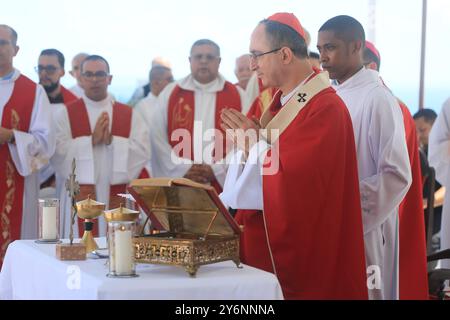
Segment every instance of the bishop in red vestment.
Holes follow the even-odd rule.
[[[235,162],[230,166],[221,199],[230,207],[241,209],[262,209],[263,224],[254,228],[262,228],[272,270],[278,277],[286,299],[367,299],[366,277],[362,220],[359,193],[358,175],[352,123],[345,105],[330,86],[328,75],[313,69],[308,61],[303,29],[295,16],[287,13],[278,13],[261,22],[254,31],[251,39],[252,67],[266,86],[280,88],[270,107],[261,117],[261,127],[268,130],[259,141],[248,142],[241,145],[237,129],[259,129],[256,124],[235,110],[225,110],[222,115],[223,127],[232,139],[237,138],[240,151],[236,152]],[[288,40],[277,42],[274,34],[284,33],[297,40],[291,44]],[[256,249],[257,243],[245,249]]]

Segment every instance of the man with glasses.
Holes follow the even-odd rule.
[[[44,88],[51,104],[65,104],[78,99],[74,94],[61,85],[60,80],[65,74],[64,66],[65,62],[64,55],[59,51],[55,49],[46,49],[41,52],[38,61],[38,65],[35,69],[39,77],[39,82]],[[50,164],[41,169],[39,174],[40,192],[40,198],[53,197],[57,196],[55,187],[55,173]],[[57,184],[64,182],[58,180]]]
[[[314,69],[309,62],[304,30],[296,17],[289,13],[277,13],[259,23],[251,35],[250,49],[252,60],[252,70],[256,71],[264,86],[280,88],[268,110],[262,116],[260,123],[256,123],[234,110],[227,109],[222,113],[223,128],[240,149],[235,155],[234,162],[230,166],[221,199],[228,206],[236,209],[261,210],[261,214],[252,216],[244,226],[244,244],[247,257],[260,260],[252,260],[278,276],[285,299],[367,299],[362,219],[358,187],[358,175],[354,139],[351,120],[344,104],[332,88],[327,74]],[[255,139],[243,139],[243,134],[249,135],[261,128],[267,129],[266,134],[254,135]]]
[[[8,246],[12,241],[20,239],[37,239],[38,221],[38,171],[48,163],[48,159],[53,155],[55,147],[55,140],[51,130],[51,113],[48,99],[43,88],[20,73],[13,65],[13,60],[19,50],[16,31],[7,25],[0,25],[0,165],[0,216],[1,220],[0,229],[0,266]]]
[[[49,100],[51,104],[63,103],[66,104],[77,99],[75,95],[61,85],[60,80],[65,74],[64,66],[65,62],[64,55],[59,51],[55,49],[46,49],[41,52],[36,70],[39,76],[39,82],[44,88],[47,93]]]
[[[98,201],[106,204],[108,209],[118,208],[122,200],[117,194],[126,193],[126,185],[138,176],[150,159],[150,146],[148,129],[140,115],[128,106],[114,101],[107,91],[112,79],[108,62],[101,56],[94,55],[86,58],[81,65],[82,85],[86,94],[81,98],[56,111],[55,122],[57,143],[56,152],[51,162],[57,173],[63,177],[67,177],[71,171],[72,159],[76,159],[77,170],[76,175],[80,184],[81,190],[78,200],[85,199],[90,195]],[[70,202],[66,190],[61,190],[63,236],[68,236],[70,225]],[[102,216],[94,226],[94,234],[105,235],[106,231],[106,225],[104,220]],[[82,230],[77,224],[75,230]]]
[[[219,68],[221,60],[219,46],[211,40],[203,39],[195,42],[191,48],[190,59],[191,74],[178,82],[170,85],[161,93],[156,110],[153,114],[152,125],[152,174],[157,177],[185,177],[201,183],[212,184],[217,190],[221,190],[226,174],[226,166],[221,160],[226,156],[225,143],[225,137],[220,128],[220,112],[225,108],[233,108],[240,111],[242,106],[241,97],[236,87],[219,74]]]

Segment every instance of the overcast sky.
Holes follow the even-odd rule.
[[[151,61],[156,56],[164,56],[171,61],[175,77],[180,78],[189,73],[188,56],[190,47],[195,40],[202,38],[210,38],[218,43],[222,50],[221,73],[231,81],[235,81],[234,70],[235,57],[248,52],[249,38],[253,29],[260,20],[278,11],[294,12],[312,36],[312,50],[315,50],[318,29],[327,19],[340,14],[348,14],[358,19],[365,27],[370,38],[369,0],[260,0],[256,1],[232,0],[223,1],[209,0],[70,0],[19,0],[9,1],[3,0],[0,12],[0,23],[9,24],[18,31],[20,50],[14,64],[25,74],[37,80],[37,76],[33,70],[41,50],[47,48],[57,48],[66,55],[66,70],[70,70],[70,60],[77,53],[81,51],[103,55],[110,63],[114,77],[111,91],[116,91],[119,98],[126,100],[136,86],[146,79]],[[376,23],[376,36],[375,41],[382,54],[382,76],[392,89],[405,100],[413,111],[417,108],[419,77],[421,19],[422,0],[377,0]],[[448,55],[450,51],[450,0],[429,0],[428,46],[426,83],[427,93],[427,103],[438,110],[450,92]],[[68,74],[63,79],[63,84],[70,86],[75,82]]]

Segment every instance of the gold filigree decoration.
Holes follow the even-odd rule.
[[[6,183],[7,189],[5,193],[5,197],[3,201],[0,220],[1,222],[1,229],[2,233],[1,236],[0,261],[0,266],[2,262],[8,246],[12,242],[11,235],[11,225],[10,214],[12,210],[15,196],[16,189],[16,185],[14,177],[15,172],[15,168],[13,164],[9,158],[6,162]]]
[[[18,113],[13,109],[12,108],[11,115],[11,129],[18,130],[19,130],[20,126],[20,117]]]
[[[193,110],[188,104],[184,104],[184,98],[180,98],[175,106],[174,111],[173,124],[173,128],[181,127],[183,128],[187,128],[190,123],[190,120]]]

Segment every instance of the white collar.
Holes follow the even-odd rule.
[[[314,71],[309,75],[296,87],[289,93],[287,95],[283,96],[280,97],[280,101],[282,106],[283,106],[291,99],[301,86],[303,86],[315,73]]]
[[[215,93],[223,90],[225,85],[225,78],[221,75],[219,74],[217,78],[211,82],[207,84],[202,84],[195,80],[192,75],[190,75],[179,81],[178,84],[182,89],[192,91],[199,91],[211,93]]]
[[[86,105],[90,105],[96,107],[101,108],[112,105],[113,103],[113,102],[109,94],[108,95],[106,98],[100,101],[96,101],[89,99],[83,92],[83,96],[82,97],[86,104]]]
[[[12,76],[10,76],[11,74],[6,76],[6,79],[2,78],[0,78],[0,85],[2,85],[12,83],[16,81],[20,76],[21,74],[19,70],[15,69],[14,69],[13,73],[12,71]]]
[[[336,81],[332,81],[332,85],[336,90],[351,89],[349,88],[363,87],[371,83],[377,82],[381,82],[380,77],[378,72],[364,67],[356,73],[350,78],[340,84]]]

